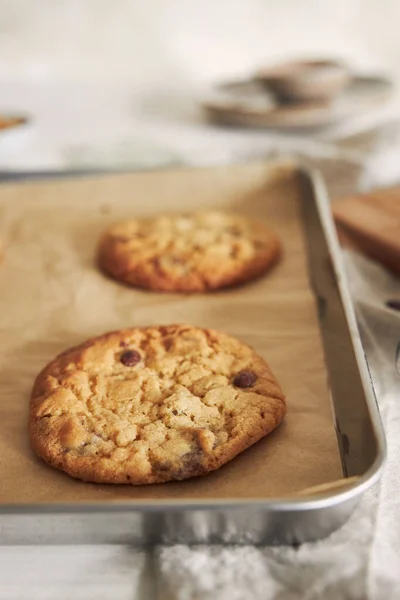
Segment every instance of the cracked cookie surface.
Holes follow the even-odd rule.
[[[163,291],[198,292],[236,285],[253,279],[268,271],[278,259],[280,254],[280,244],[276,236],[264,221],[248,219],[244,216],[227,213],[210,211],[189,215],[161,216],[156,218],[126,221],[115,225],[108,229],[100,240],[98,259],[100,267],[114,278],[131,285],[153,290]]]
[[[182,325],[170,325],[120,330],[99,336],[59,355],[37,376],[32,392],[30,410],[30,432],[33,449],[44,461],[74,477],[93,482],[135,484],[157,483],[203,475],[219,467],[272,431],[283,419],[286,408],[283,393],[265,361],[251,347],[221,332]]]

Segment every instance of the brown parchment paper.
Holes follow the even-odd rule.
[[[326,382],[326,375],[313,295],[309,288],[298,201],[301,188],[294,170],[289,167],[273,168],[259,164],[168,172],[125,174],[36,183],[8,184],[0,187],[0,231],[4,252],[0,267],[0,501],[9,503],[137,500],[268,498],[293,494],[341,479],[340,462]],[[29,396],[33,380],[42,367],[64,349],[106,331],[129,326],[183,322],[223,330],[253,345],[267,360],[287,395],[288,411],[285,423],[272,434],[219,470],[204,477],[181,482],[141,487],[101,485],[83,483],[47,466],[34,456],[30,448],[27,430]],[[268,218],[283,240],[285,252],[282,261],[267,277],[239,288],[205,295],[184,296],[135,290],[106,278],[96,267],[95,256],[99,235],[106,226],[123,218],[180,210],[191,211],[210,207],[236,211]]]

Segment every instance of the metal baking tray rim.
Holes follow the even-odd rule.
[[[145,503],[136,503],[131,500],[108,503],[104,502],[94,503],[65,504],[61,503],[27,504],[4,504],[1,508],[2,513],[16,514],[69,513],[111,513],[123,510],[146,512],[157,512],[161,509],[166,512],[180,510],[211,510],[219,508],[230,509],[239,509],[245,506],[279,512],[306,511],[335,506],[359,496],[378,481],[383,463],[378,457],[375,463],[356,484],[341,492],[331,493],[327,492],[319,497],[311,498],[294,498],[289,500],[286,498],[262,501],[250,498],[199,501],[193,500],[171,500],[167,501],[149,500]]]

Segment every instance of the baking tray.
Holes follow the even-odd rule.
[[[0,542],[5,543],[126,543],[138,545],[157,543],[300,543],[326,536],[346,521],[362,495],[378,478],[386,452],[380,419],[348,291],[345,284],[338,245],[323,180],[318,173],[291,163],[282,162],[156,173],[118,174],[22,184],[4,184],[0,191],[1,231],[5,252],[0,279],[2,318],[0,326],[3,366],[0,372],[0,443],[2,447],[0,467]],[[101,486],[79,482],[42,464],[30,451],[26,431],[29,390],[34,375],[53,355],[80,340],[118,326],[142,324],[144,316],[152,322],[191,321],[198,325],[219,327],[253,344],[268,360],[288,396],[288,416],[284,426],[208,477],[157,486]],[[159,295],[129,289],[109,280],[98,272],[93,257],[98,234],[108,223],[130,215],[175,210],[196,210],[200,207],[220,207],[268,217],[283,239],[286,255],[270,276],[237,289],[200,296]],[[96,315],[96,302],[107,306]],[[24,302],[18,300],[25,289]]]

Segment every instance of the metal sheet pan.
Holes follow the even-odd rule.
[[[384,461],[385,446],[380,419],[348,291],[344,280],[337,240],[330,213],[329,202],[323,181],[318,173],[293,165],[274,164],[265,169],[265,180],[277,182],[281,176],[297,188],[293,199],[298,205],[295,212],[304,240],[304,259],[308,266],[308,283],[315,299],[316,313],[323,345],[335,426],[344,479],[281,495],[262,497],[258,490],[253,496],[250,488],[246,494],[202,494],[178,492],[167,498],[159,495],[138,497],[114,496],[109,502],[103,497],[92,502],[90,494],[74,502],[59,497],[46,499],[46,489],[39,500],[26,498],[15,503],[3,484],[0,490],[0,538],[2,543],[130,543],[139,545],[153,543],[298,543],[323,537],[338,527],[348,518],[364,491],[376,481]],[[224,170],[224,178],[231,178],[233,187],[238,173],[247,171],[249,194],[254,180],[259,184],[260,168],[234,166]],[[0,198],[6,203],[16,198],[20,186],[12,185]],[[198,184],[196,169],[184,175]],[[208,169],[204,177],[212,179],[217,170]],[[279,212],[279,192],[274,201]],[[12,465],[7,464],[8,475],[12,472]],[[106,189],[108,176],[102,180]],[[170,185],[172,175],[166,174]],[[257,193],[269,193],[267,185],[265,190]]]

